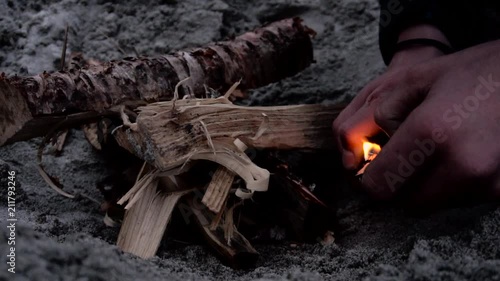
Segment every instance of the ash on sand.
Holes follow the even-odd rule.
[[[17,259],[16,277],[7,272],[5,260],[7,230],[3,225],[0,229],[0,280],[290,280],[500,280],[500,210],[495,206],[486,206],[442,212],[425,218],[413,218],[396,209],[375,209],[350,196],[342,200],[339,211],[340,229],[337,244],[332,246],[306,245],[293,248],[286,244],[271,246],[256,246],[263,256],[253,271],[235,271],[221,264],[203,246],[188,246],[169,251],[164,249],[153,259],[145,261],[121,252],[114,244],[118,230],[104,227],[99,209],[100,195],[94,184],[106,176],[106,169],[98,155],[94,153],[79,131],[73,130],[62,156],[45,155],[44,163],[50,173],[59,177],[69,193],[77,194],[75,201],[63,198],[50,189],[36,172],[36,152],[40,139],[13,144],[0,149],[0,158],[15,171],[23,192],[18,201]],[[243,32],[266,22],[292,16],[300,16],[319,33],[314,42],[316,63],[295,77],[254,91],[248,104],[292,104],[342,100],[350,97],[384,69],[377,47],[377,29],[378,5],[375,0],[342,0],[330,1],[298,0],[248,1],[240,0],[132,1],[70,0],[28,1],[0,0],[0,70],[9,74],[36,74],[45,70],[52,71],[58,68],[66,22],[71,26],[68,52],[82,52],[87,57],[102,60],[117,59],[134,54],[133,47],[142,55],[163,54],[173,50],[201,45]],[[2,197],[0,208],[1,218],[6,216],[6,198]]]

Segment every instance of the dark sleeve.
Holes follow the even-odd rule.
[[[392,58],[399,35],[406,28],[416,23],[428,23],[437,26],[439,29],[440,21],[440,1],[426,0],[380,0],[379,41],[381,53],[385,63],[389,64]]]
[[[489,41],[500,39],[500,1],[496,0],[476,0],[472,1],[468,0],[379,0],[380,4],[379,41],[381,53],[385,63],[389,64],[395,51],[395,48],[400,32],[411,25],[419,23],[427,23],[435,26],[442,31],[450,42],[454,50],[460,50]]]

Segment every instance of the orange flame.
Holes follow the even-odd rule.
[[[375,158],[381,150],[381,147],[377,144],[366,141],[364,141],[363,144],[364,157],[365,161],[371,160],[375,159]]]

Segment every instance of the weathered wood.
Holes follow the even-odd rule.
[[[168,193],[166,189],[159,183],[159,179],[154,178],[136,194],[137,201],[128,203],[133,203],[132,207],[125,212],[124,220],[119,233],[117,244],[120,249],[146,259],[153,257],[156,253],[162,239],[173,210],[179,199],[186,193],[182,192]]]
[[[216,99],[189,99],[155,103],[139,108],[135,123],[125,122],[129,125],[114,130],[114,136],[120,145],[165,174],[178,174],[182,170],[186,171],[190,160],[204,159],[216,162],[225,167],[216,171],[216,178],[227,176],[231,172],[241,177],[247,184],[247,188],[253,191],[259,191],[248,186],[252,184],[266,188],[269,177],[269,171],[256,166],[243,152],[246,145],[251,148],[298,149],[327,149],[332,148],[331,124],[343,107],[342,105],[310,105],[263,107],[247,107],[234,105],[224,97]],[[292,232],[295,238],[307,240],[307,217],[311,214],[310,209],[316,207],[322,209],[321,213],[330,213],[328,207],[319,199],[297,178],[291,175],[283,163],[274,158],[265,162],[271,164],[270,170],[274,173],[275,195],[287,202],[278,204],[278,210],[274,211],[281,221]],[[187,202],[208,242],[224,259],[234,267],[246,266],[253,263],[256,256],[247,240],[238,232],[232,228],[232,222],[228,228],[227,209],[224,214],[224,222],[203,205]],[[208,200],[209,193],[205,202],[217,202],[209,206],[219,206],[226,200],[224,195],[217,200]],[[267,212],[274,210],[272,201],[260,211]],[[248,170],[265,171],[265,173],[254,173],[244,174]],[[310,235],[315,237],[322,236],[325,232],[321,231]],[[228,244],[226,238],[233,243],[233,238],[237,246]],[[228,190],[228,181],[225,180],[224,191]],[[259,176],[264,176],[268,175],[265,183]],[[231,235],[226,233],[229,228]]]
[[[220,213],[228,196],[235,177],[235,174],[224,167],[219,167],[214,173],[212,179],[208,185],[203,198],[202,199],[202,203],[211,211],[215,213]]]
[[[78,68],[78,64],[68,70],[42,74],[31,77],[6,77],[0,74],[0,145],[42,135],[61,120],[71,119],[71,113],[92,112],[89,117],[103,114],[113,106],[124,104],[133,107],[142,104],[172,99],[176,84],[187,77],[191,78],[179,90],[180,96],[201,97],[206,95],[206,85],[222,93],[237,81],[242,79],[240,89],[247,89],[259,87],[295,74],[309,65],[313,60],[312,44],[310,38],[314,31],[302,25],[299,17],[276,22],[242,35],[230,41],[215,43],[203,48],[199,48],[164,56],[131,58]]]
[[[120,145],[162,171],[167,171],[185,164],[189,160],[202,159],[214,161],[237,173],[234,167],[229,167],[224,163],[217,161],[223,158],[240,158],[241,152],[234,144],[234,140],[239,139],[250,148],[299,149],[329,149],[333,148],[331,124],[343,107],[338,105],[308,105],[261,107],[247,107],[234,105],[224,98],[204,99],[180,100],[175,102],[160,102],[139,108],[139,114],[137,118],[137,131],[125,127],[115,130],[115,136]]]

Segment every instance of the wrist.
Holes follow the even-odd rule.
[[[403,41],[401,41],[397,43],[395,49],[395,53],[412,48],[424,46],[425,47],[433,47],[438,50],[443,54],[449,54],[453,53],[453,49],[448,45],[444,43],[437,40],[426,38],[418,38],[414,39],[411,39]]]
[[[416,24],[402,31],[399,35],[398,40],[393,52],[393,56],[390,63],[390,66],[411,65],[422,62],[428,59],[437,57],[451,52],[451,45],[446,37],[439,29],[432,25],[428,24]]]
[[[426,61],[426,60],[441,56],[445,53],[433,46],[423,45],[416,45],[396,52],[393,56],[389,65],[389,67],[406,66],[410,66]]]
[[[451,44],[443,32],[436,27],[432,25],[428,24],[417,24],[409,27],[402,31],[399,35],[398,39],[398,43],[404,41],[422,38],[426,39],[430,39],[438,41],[451,47]]]

